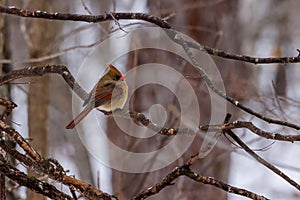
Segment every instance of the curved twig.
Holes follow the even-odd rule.
[[[27,77],[40,76],[50,73],[54,73],[59,74],[63,77],[66,82],[80,98],[85,99],[88,95],[76,81],[68,69],[65,65],[47,65],[45,66],[37,66],[29,67],[17,70],[14,70],[4,75],[4,76],[0,77],[0,86],[14,80]]]

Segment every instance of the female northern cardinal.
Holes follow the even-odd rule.
[[[101,77],[90,93],[88,97],[84,102],[83,106],[87,105],[83,111],[73,120],[66,126],[66,129],[72,129],[90,112],[93,108],[97,108],[98,110],[106,112],[110,112],[116,109],[122,109],[126,102],[128,94],[128,87],[125,81],[124,82],[125,77],[120,71],[110,64],[108,72]]]

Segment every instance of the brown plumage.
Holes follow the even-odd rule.
[[[83,106],[86,106],[82,112],[73,120],[65,127],[68,129],[73,129],[93,108],[97,108],[101,111],[109,112],[114,110],[118,108],[122,109],[126,102],[128,94],[128,86],[124,80],[125,76],[122,75],[120,71],[110,64],[108,72],[101,77],[90,93],[88,97],[84,102]]]

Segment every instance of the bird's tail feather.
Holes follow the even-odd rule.
[[[86,107],[88,108],[86,108],[73,120],[66,126],[66,129],[73,129],[86,115],[93,109]]]

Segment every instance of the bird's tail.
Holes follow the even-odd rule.
[[[93,108],[88,108],[88,107],[86,108],[73,120],[66,126],[66,129],[72,129],[86,116],[92,109]]]

